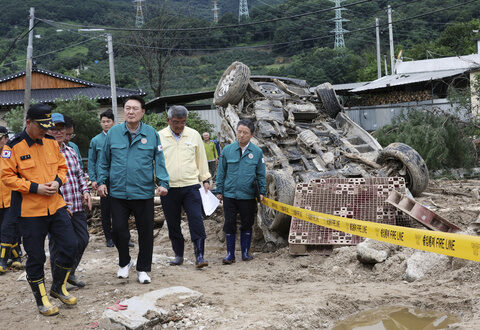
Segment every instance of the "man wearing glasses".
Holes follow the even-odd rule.
[[[55,261],[53,273],[53,281],[50,292],[50,296],[60,299],[64,304],[71,306],[77,304],[77,299],[67,291],[66,285],[71,269],[77,246],[77,239],[73,229],[72,223],[66,210],[66,204],[58,189],[66,182],[68,168],[64,157],[61,153],[57,142],[50,136],[45,133],[54,126],[51,117],[51,109],[48,105],[36,104],[29,108],[26,118],[26,129],[15,137],[7,142],[2,151],[1,162],[1,178],[6,187],[13,190],[11,206],[19,215],[19,222],[23,240],[23,244],[28,257],[26,264],[27,279],[31,287],[40,313],[47,316],[58,314],[58,308],[50,303],[46,294],[44,275],[44,265],[46,258],[44,249],[45,239],[48,233],[57,243],[58,255]]]
[[[77,239],[77,249],[71,271],[67,282],[78,287],[84,287],[86,283],[76,278],[75,271],[78,266],[89,241],[89,235],[87,225],[87,216],[83,207],[83,203],[87,205],[90,210],[92,206],[91,198],[83,170],[81,169],[78,161],[76,152],[66,144],[66,130],[64,116],[59,113],[52,113],[52,120],[55,125],[48,133],[53,136],[58,143],[61,152],[65,158],[68,167],[67,180],[60,190],[67,204],[67,208]],[[57,244],[53,236],[49,241],[50,255],[50,259],[52,266],[52,270],[58,255]]]
[[[124,104],[125,122],[113,127],[108,131],[100,157],[97,178],[99,196],[106,197],[108,193],[111,198],[112,228],[112,237],[119,254],[119,269],[116,275],[120,278],[128,278],[130,269],[134,264],[130,256],[128,247],[129,235],[128,221],[130,214],[134,214],[138,235],[139,252],[137,262],[138,281],[143,284],[151,283],[151,278],[147,273],[151,271],[151,267],[153,251],[154,203],[155,192],[162,196],[168,194],[169,180],[159,136],[154,128],[141,121],[145,113],[145,102],[141,96],[129,96]],[[108,190],[106,183],[108,179],[109,185]],[[157,183],[158,188],[154,189]]]
[[[73,120],[70,116],[66,115],[63,115],[64,117],[65,126],[66,130],[66,136],[65,141],[66,145],[72,148],[73,148],[77,155],[78,161],[80,164],[81,169],[84,170],[84,167],[81,154],[79,148],[75,143],[70,140],[74,138],[75,138],[76,134],[74,132],[75,126]]]

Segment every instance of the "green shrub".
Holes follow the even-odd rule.
[[[77,144],[83,157],[87,157],[90,140],[101,131],[98,114],[99,105],[97,101],[92,100],[85,96],[79,95],[74,97],[74,99],[70,101],[56,100],[55,104],[56,108],[52,111],[68,115],[73,119],[75,126],[75,131],[76,137],[71,141]]]
[[[476,165],[478,154],[472,140],[473,136],[480,133],[474,122],[466,122],[462,121],[456,116],[444,114],[438,114],[426,111],[412,109],[408,111],[407,115],[403,115],[395,118],[392,124],[385,126],[374,133],[379,143],[384,147],[393,142],[402,142],[409,145],[420,153],[430,170],[446,169],[453,168],[470,168]]]
[[[18,133],[22,131],[23,123],[23,116],[24,110],[23,106],[17,106],[6,113],[5,118],[4,118],[10,131],[15,132],[13,133]]]

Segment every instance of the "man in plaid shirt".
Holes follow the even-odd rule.
[[[60,189],[67,205],[67,210],[71,218],[72,224],[78,241],[77,250],[71,272],[67,282],[78,287],[85,287],[85,282],[78,280],[75,275],[75,271],[88,244],[89,236],[87,226],[87,217],[82,204],[86,203],[91,211],[91,199],[84,172],[80,166],[77,155],[74,149],[65,144],[66,134],[65,122],[62,114],[58,113],[52,113],[52,120],[56,125],[48,133],[55,138],[59,145],[60,151],[65,157],[68,168],[67,179]],[[49,240],[50,254],[50,261],[53,266],[57,253],[54,240]]]

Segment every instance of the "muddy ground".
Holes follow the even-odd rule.
[[[187,304],[172,306],[172,314],[153,328],[216,328],[243,329],[330,328],[340,320],[359,312],[382,306],[404,306],[433,310],[458,316],[459,320],[452,328],[471,329],[480,328],[480,263],[451,258],[448,268],[435,268],[423,279],[410,283],[402,279],[406,266],[406,259],[415,251],[408,248],[400,248],[384,262],[373,267],[363,265],[356,260],[356,247],[337,247],[331,256],[310,255],[303,257],[291,257],[286,247],[270,253],[261,251],[261,241],[255,245],[254,260],[248,263],[240,261],[232,265],[225,266],[220,263],[225,251],[221,238],[222,217],[218,213],[205,220],[208,236],[205,254],[211,265],[203,270],[194,270],[192,245],[186,244],[186,263],[179,267],[168,266],[168,261],[173,256],[168,239],[166,227],[156,230],[152,284],[142,285],[136,281],[136,272],[131,271],[129,280],[116,279],[118,257],[115,248],[107,248],[101,234],[92,234],[90,242],[77,273],[88,284],[85,288],[72,291],[80,300],[75,308],[65,308],[57,299],[51,301],[60,308],[60,316],[43,317],[37,311],[32,294],[26,281],[17,280],[23,272],[10,272],[0,278],[0,304],[1,316],[0,329],[83,329],[96,326],[106,308],[115,302],[153,290],[173,286],[184,286],[202,293],[203,297],[198,301]],[[435,210],[443,217],[463,228],[472,230],[480,212],[479,180],[452,181],[437,180],[432,182],[419,201]],[[51,284],[50,269],[46,264],[47,289]],[[130,251],[135,258],[137,251],[137,245]],[[136,233],[132,230],[133,241],[136,242]]]

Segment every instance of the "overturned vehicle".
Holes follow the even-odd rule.
[[[423,159],[414,149],[403,143],[393,143],[384,148],[367,132],[350,119],[345,113],[330,83],[326,83],[311,88],[304,80],[266,76],[251,76],[249,67],[240,62],[234,62],[229,66],[220,79],[214,94],[214,102],[222,118],[220,141],[223,145],[234,142],[237,123],[241,119],[250,119],[255,123],[256,131],[252,142],[262,148],[265,158],[267,170],[267,197],[293,206],[296,184],[327,177],[348,178],[396,177],[403,177],[407,187],[414,196],[418,196],[426,189],[429,179],[428,170]],[[290,217],[262,205],[258,211],[258,222],[262,230],[266,241],[281,244],[288,233],[290,224]]]

